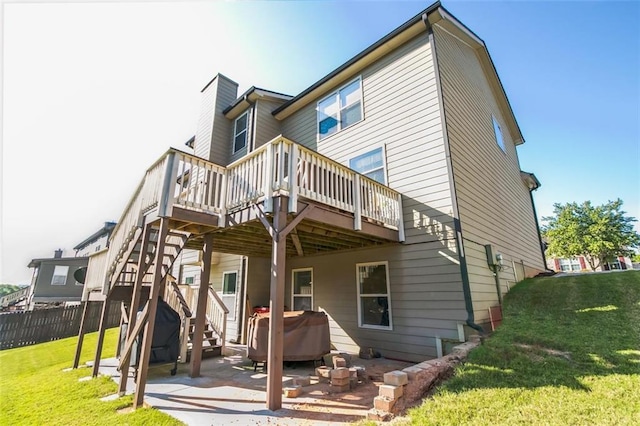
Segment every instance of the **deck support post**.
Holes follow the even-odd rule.
[[[267,409],[274,411],[280,409],[282,405],[283,346],[283,324],[286,250],[286,233],[279,233],[286,226],[288,201],[286,197],[273,197],[273,225],[274,231],[273,235],[270,289],[270,308],[269,331],[267,363]]]
[[[73,367],[74,369],[78,368],[80,358],[83,344],[83,341],[85,333],[86,319],[88,315],[89,305],[89,297],[87,293],[87,300],[84,302],[83,311],[80,324],[78,338],[74,360]]]
[[[160,221],[160,226],[154,259],[154,265],[153,280],[151,286],[148,302],[148,315],[144,329],[140,356],[138,360],[138,372],[135,396],[133,404],[135,410],[143,405],[145,388],[147,379],[156,314],[160,287],[164,265],[163,264],[163,259],[168,231],[168,220],[163,217]]]
[[[145,224],[143,228],[143,234],[141,240],[140,254],[138,260],[136,277],[132,291],[131,301],[129,311],[127,330],[124,341],[127,342],[134,330],[141,298],[142,290],[142,283],[148,267],[146,256],[151,235],[151,225]],[[119,396],[123,396],[126,392],[128,375],[130,360],[130,352],[124,351],[128,353],[124,357],[124,363],[120,370]]]
[[[210,273],[213,248],[213,234],[206,234],[204,238],[203,257],[201,267],[200,285],[198,291],[195,325],[192,341],[192,346],[190,364],[190,378],[198,377],[200,374],[202,355],[203,340],[206,318],[206,307],[208,299]]]
[[[97,377],[99,371],[100,361],[104,340],[106,321],[108,315],[108,311],[110,303],[110,297],[107,295],[103,303],[99,326],[98,335],[98,341],[97,343],[92,374],[93,377]]]

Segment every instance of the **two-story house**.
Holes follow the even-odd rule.
[[[31,310],[39,306],[78,304],[83,294],[84,284],[83,279],[88,265],[89,255],[106,247],[109,236],[115,225],[115,222],[106,222],[103,227],[74,247],[74,256],[63,256],[64,252],[62,249],[56,250],[52,258],[44,258],[32,259],[27,267],[34,268],[29,293],[27,306]]]
[[[354,353],[371,348],[390,358],[417,361],[441,355],[444,340],[462,341],[487,325],[489,307],[497,305],[513,283],[546,269],[531,192],[540,185],[534,175],[520,170],[516,148],[525,141],[484,42],[436,2],[294,97],[253,87],[238,96],[238,84],[220,73],[202,89],[201,112],[191,155],[172,149],[149,168],[112,235],[110,249],[99,266],[107,271],[104,280],[89,285],[103,286],[104,295],[123,294],[122,287],[133,289],[120,299],[138,305],[137,286],[149,287],[147,317],[153,317],[155,299],[172,267],[180,282],[194,284],[201,297],[196,312],[204,311],[207,281],[222,295],[229,311],[227,337],[240,341],[253,306],[270,306],[271,314],[267,407],[279,408],[282,343],[280,326],[283,310],[322,310],[329,316],[331,343],[336,349]],[[138,375],[136,404],[142,404],[145,370]],[[192,376],[199,374],[198,354],[192,357]]]

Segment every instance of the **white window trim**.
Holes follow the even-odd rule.
[[[231,270],[222,272],[222,277],[220,293],[221,297],[225,297],[234,296],[234,304],[233,308],[228,315],[227,320],[231,321],[235,321],[237,316],[238,304],[238,296],[239,274],[239,270]],[[236,274],[235,293],[224,293],[225,278],[227,275],[235,273]]]
[[[559,261],[560,271],[563,272],[578,272],[582,270],[581,264],[579,258],[560,258]],[[569,270],[564,270],[562,266],[568,266]],[[578,267],[578,270],[574,269],[574,265]]]
[[[316,138],[317,142],[327,139],[338,134],[342,131],[347,129],[365,120],[363,89],[363,83],[362,76],[360,75],[338,88],[318,101],[316,103]],[[344,108],[339,105],[339,93],[340,91],[358,80],[360,81],[359,90],[361,109],[361,119],[345,127],[342,127],[342,122],[340,119],[340,113]],[[318,112],[319,104],[332,97],[338,97],[338,128],[335,133],[322,137],[321,136],[319,130]]]
[[[314,278],[313,267],[308,267],[306,268],[300,268],[292,269],[291,282],[291,310],[295,310],[295,302],[294,304],[295,297],[306,297],[312,299],[310,304],[311,310],[314,310]],[[309,270],[311,273],[311,293],[309,294],[295,293],[295,272],[304,272]]]
[[[365,328],[389,331],[389,330],[393,330],[393,318],[391,304],[390,282],[389,275],[389,268],[388,261],[378,261],[376,262],[357,263],[355,267],[356,271],[357,306],[358,324],[359,328]],[[388,303],[389,326],[372,325],[368,324],[362,324],[362,317],[361,296],[372,297],[387,297]],[[359,266],[368,266],[381,265],[385,265],[387,294],[373,294],[365,293],[363,296],[360,291],[359,272]]]
[[[388,170],[386,158],[387,158],[386,153],[386,144],[382,143],[377,145],[369,146],[359,151],[355,154],[351,155],[347,160],[345,166],[352,170],[356,170],[351,168],[351,160],[361,155],[369,153],[378,149],[382,148],[383,165],[385,181],[382,185],[388,185],[389,180],[388,177]],[[358,173],[366,177],[362,172],[356,172]]]
[[[223,271],[222,275],[221,290],[221,294],[225,295],[236,294],[238,293],[238,288],[239,274],[238,270],[230,270],[228,271]],[[227,275],[232,274],[235,273],[236,275],[235,293],[224,293],[225,277]]]
[[[250,126],[249,119],[249,109],[242,114],[238,116],[234,122],[234,134],[232,142],[232,153],[235,154],[247,148],[249,144],[249,124]],[[235,146],[236,139],[243,131],[245,134],[245,143],[243,147],[237,150]],[[237,128],[238,121],[244,116],[246,116],[246,125],[244,130],[238,133]]]
[[[65,265],[54,265],[54,270],[52,274],[50,285],[55,286],[62,286],[66,285],[68,276],[69,274],[69,266]],[[59,268],[65,268],[66,270],[66,274],[64,275],[64,282],[61,284],[54,284],[54,277],[59,276],[63,276],[62,274],[56,274],[56,268]]]

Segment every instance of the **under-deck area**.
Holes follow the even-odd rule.
[[[179,253],[185,248],[201,250],[201,286],[191,307],[178,295],[174,297],[187,318],[193,315],[193,336],[206,336],[206,325],[211,322],[211,298],[217,299],[208,284],[213,252],[271,258],[269,343],[267,385],[267,409],[276,410],[282,408],[282,325],[286,258],[393,244],[404,241],[401,194],[317,153],[279,136],[226,168],[185,153],[171,149],[148,169],[112,234],[109,249],[90,257],[87,287],[101,290],[105,310],[110,302],[123,301],[123,321],[128,324],[125,342],[120,353],[121,393],[126,392],[129,359],[137,336],[143,335],[134,406],[142,406],[154,325],[158,297],[171,295],[172,278],[170,272]],[[194,339],[190,359],[190,377],[199,377],[203,341]],[[218,321],[216,333],[224,335],[226,309],[219,299],[214,301],[223,318]],[[98,372],[102,341],[100,337],[95,359],[94,374]]]

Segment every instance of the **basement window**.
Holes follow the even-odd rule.
[[[305,268],[303,269],[294,269],[292,272],[292,305],[294,311],[300,311],[313,310],[313,268]]]
[[[388,330],[392,329],[391,309],[389,283],[388,266],[388,262],[376,262],[374,263],[362,263],[356,265],[356,271],[358,302],[358,323],[361,328],[371,328]]]

